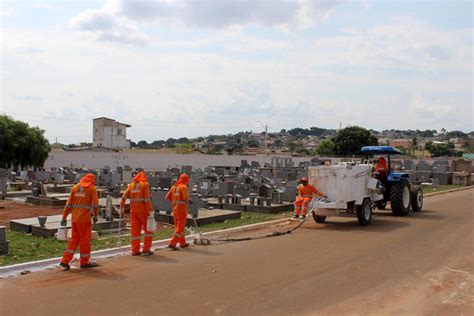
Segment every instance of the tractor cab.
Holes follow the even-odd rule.
[[[394,215],[408,215],[410,208],[416,211],[421,211],[423,200],[423,193],[421,187],[416,186],[410,182],[409,175],[403,172],[393,172],[391,169],[391,155],[398,155],[403,154],[400,150],[391,146],[366,146],[361,148],[361,152],[366,155],[366,162],[372,164],[376,167],[374,176],[382,184],[384,200],[376,203],[378,209],[384,209],[389,201],[391,204]],[[378,169],[374,162],[369,157],[375,155],[380,156],[387,155],[387,167]],[[383,174],[380,170],[384,170]]]
[[[388,182],[397,182],[404,178],[408,180],[409,176],[407,173],[397,172],[392,172],[391,165],[391,155],[399,155],[404,154],[400,150],[394,147],[390,146],[366,146],[361,149],[362,153],[366,155],[366,159],[370,162],[369,155],[375,155],[379,156],[386,155],[387,157],[387,164],[386,172],[385,176],[380,174],[375,176],[384,183],[384,185]]]

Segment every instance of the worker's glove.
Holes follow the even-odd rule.
[[[99,221],[98,220],[97,216],[94,216],[93,219],[93,224],[95,224]]]
[[[67,226],[67,220],[66,219],[62,219],[61,222],[61,226]]]

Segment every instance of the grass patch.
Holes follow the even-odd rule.
[[[68,242],[61,242],[54,238],[46,238],[38,237],[19,232],[7,231],[7,240],[9,240],[9,255],[5,256],[0,256],[0,266],[3,266],[63,256],[62,255]],[[293,212],[288,212],[273,214],[246,212],[242,212],[241,219],[233,219],[222,222],[205,225],[200,228],[202,232],[207,232],[242,226],[290,217]],[[91,246],[93,251],[117,247],[118,241],[118,236],[112,236],[107,238],[96,240],[92,240]],[[173,228],[160,228],[155,233],[154,240],[159,240],[169,238],[173,235]],[[121,241],[122,245],[126,245],[130,243],[130,236],[122,236]]]
[[[441,185],[436,187],[428,186],[423,186],[423,192],[426,193],[431,193],[444,191],[454,189],[461,188],[465,186],[457,185]]]

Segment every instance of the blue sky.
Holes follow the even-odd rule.
[[[192,137],[249,130],[261,131],[260,121],[268,125],[271,132],[284,128],[317,126],[336,129],[340,123],[376,129],[424,129],[473,130],[472,53],[473,27],[471,1],[335,1],[318,0],[240,1],[138,0],[84,1],[21,1],[2,1],[1,23],[2,27],[1,111],[45,129],[48,138],[66,143],[92,140],[92,117],[106,116],[131,124],[129,135],[134,141],[164,139],[171,137]]]

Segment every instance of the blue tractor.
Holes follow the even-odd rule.
[[[375,204],[378,209],[383,210],[386,208],[388,202],[390,202],[393,215],[398,216],[403,216],[408,215],[411,209],[416,212],[422,211],[423,201],[423,192],[421,187],[410,182],[409,174],[402,172],[393,172],[391,168],[391,155],[395,155],[402,154],[402,152],[396,148],[389,146],[366,146],[361,149],[363,154],[366,154],[367,161],[375,165],[374,176],[379,182],[379,188],[384,197],[383,200],[376,201]],[[378,169],[377,165],[368,158],[375,155],[380,156],[386,155],[388,163],[385,169],[382,167]],[[381,161],[385,161],[385,157]]]

